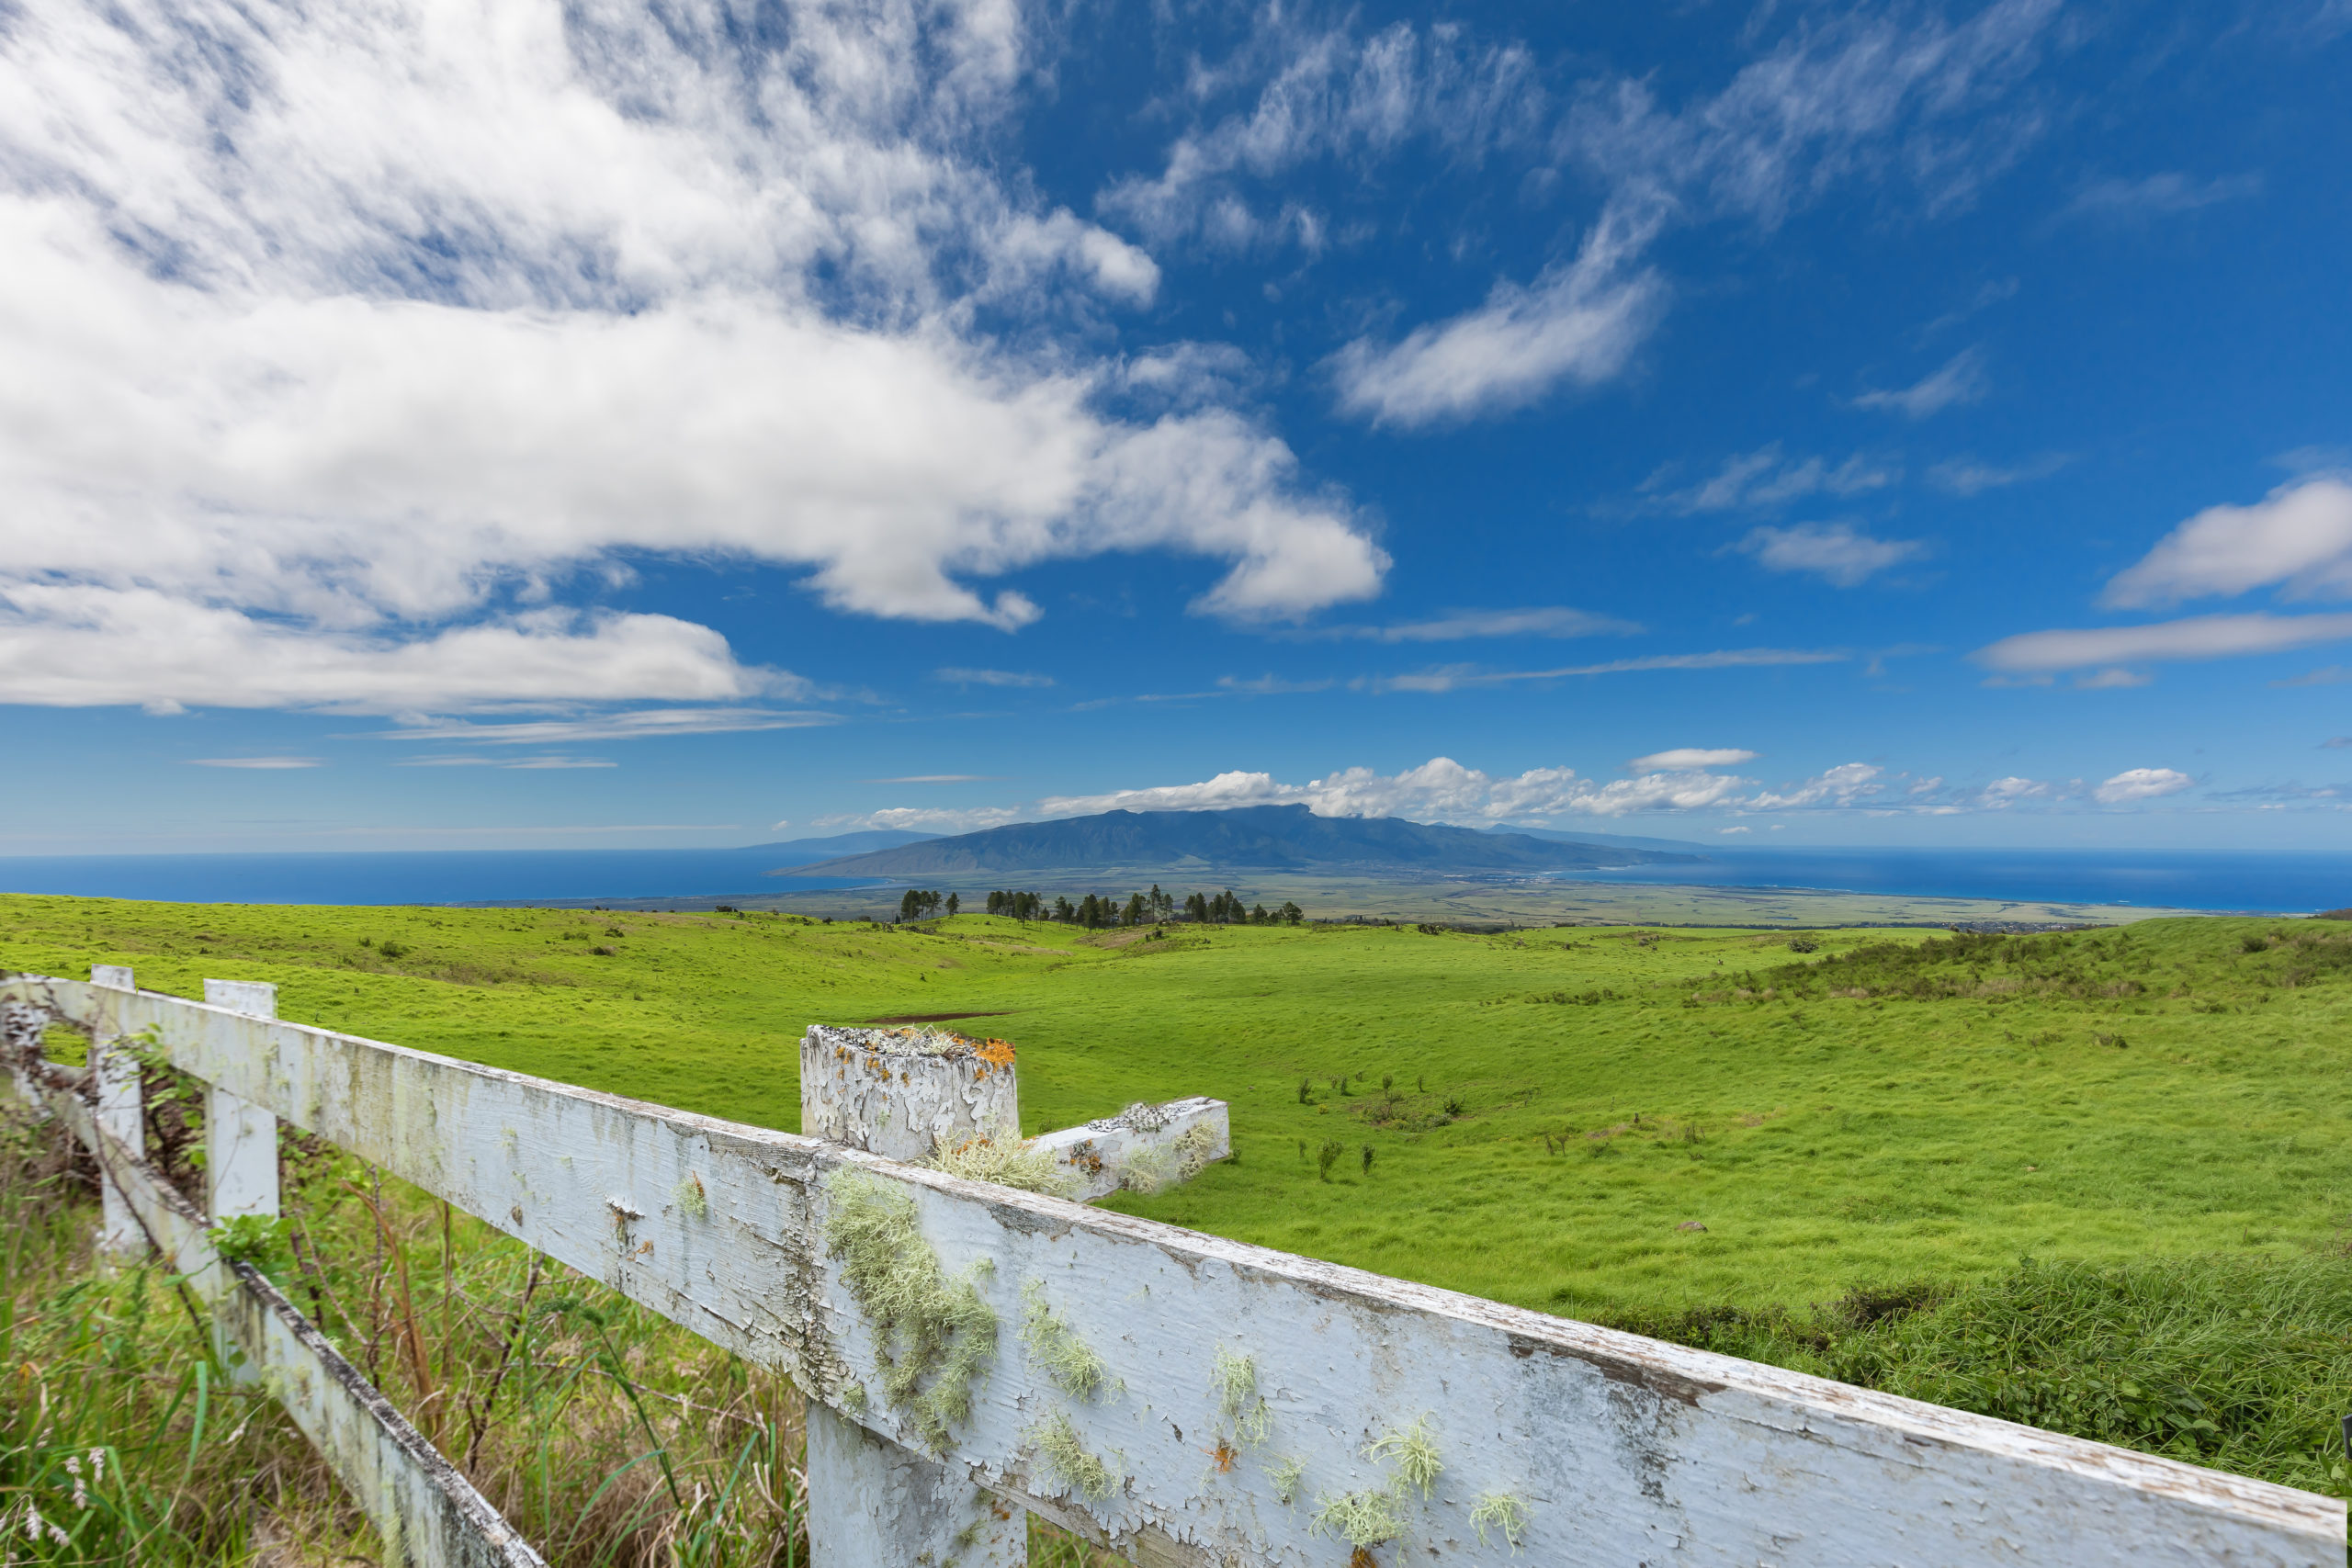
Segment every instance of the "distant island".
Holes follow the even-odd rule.
[[[770,874],[840,877],[915,878],[1072,870],[1186,873],[1275,872],[1334,874],[1542,874],[1699,861],[1702,856],[1626,845],[1417,823],[1396,818],[1317,817],[1304,806],[1270,806],[1200,811],[1112,811],[1091,816],[1007,826],[826,860]]]

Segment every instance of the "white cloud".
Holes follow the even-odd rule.
[[[598,739],[634,739],[672,736],[761,731],[825,726],[839,722],[838,716],[825,712],[725,707],[697,707],[671,709],[642,709],[582,716],[501,722],[415,718],[363,738],[401,741],[439,741],[509,745],[540,745]]]
[[[2256,612],[2246,615],[2201,616],[2144,626],[2041,631],[2008,637],[1978,650],[1970,657],[1987,669],[2012,674],[2027,674],[2154,660],[2188,660],[2266,653],[2352,638],[2352,613],[2279,617]]]
[[[1600,784],[1566,767],[1532,769],[1517,776],[1493,776],[1442,757],[1390,776],[1359,766],[1299,784],[1283,784],[1266,772],[1232,771],[1198,783],[1046,798],[1019,806],[954,809],[899,807],[825,818],[817,825],[836,830],[855,828],[907,828],[957,833],[1014,822],[1092,815],[1110,810],[1216,810],[1271,805],[1303,805],[1320,817],[1390,817],[1476,826],[1720,809],[1745,810],[1837,809],[1859,805],[1879,792],[1880,769],[1867,764],[1849,763],[1792,786],[1784,793],[1743,794],[1754,782],[1693,768],[1668,768]]]
[[[282,756],[254,756],[250,757],[191,759],[187,761],[193,765],[217,768],[264,771],[276,771],[311,769],[323,765],[322,760],[311,757]]]
[[[2090,183],[2067,204],[2064,215],[2115,220],[2135,220],[2177,214],[2258,195],[2264,183],[2258,175],[2249,174],[2199,180],[2179,172],[2166,171],[2134,179],[2109,178]]]
[[[2095,673],[2077,675],[2072,684],[2077,689],[2088,690],[2128,689],[2141,687],[2151,683],[2154,677],[2148,674],[2120,668],[2109,668]]]
[[[2133,768],[2122,772],[2104,781],[2095,791],[2096,799],[2109,806],[2168,795],[2191,787],[2195,781],[2188,774],[2166,768]]]
[[[1668,750],[1631,760],[1624,766],[1634,772],[1674,771],[1738,765],[1754,760],[1758,753],[1747,750],[1724,749],[1680,748]]]
[[[1362,678],[1351,683],[1375,693],[1411,692],[1439,694],[1460,690],[1582,676],[1681,670],[1796,666],[1842,661],[1849,656],[1843,651],[1759,648],[1687,654],[1643,656],[1555,669],[1529,671],[1488,671],[1467,665],[1446,666],[1408,674]]]
[[[1979,791],[1975,803],[1984,809],[2004,809],[2020,801],[2048,798],[2053,793],[2049,784],[2018,776],[2010,776],[1994,781]]]
[[[1928,478],[1937,487],[1953,495],[1971,497],[1991,489],[2002,488],[2050,477],[2072,460],[2069,455],[2051,454],[2024,463],[2005,467],[1984,464],[1973,458],[1956,458],[1936,463],[1928,471]]]
[[[1906,389],[1869,390],[1852,399],[1855,407],[1898,412],[1914,420],[1924,419],[1951,407],[1982,400],[1991,388],[1984,370],[1982,351],[1973,347],[1961,352],[1943,366]]]
[[[1786,459],[1778,442],[1725,461],[1718,473],[1681,491],[1665,489],[1671,468],[1654,472],[1640,487],[1657,509],[1682,514],[1745,508],[1770,508],[1815,494],[1849,496],[1888,487],[1902,479],[1900,465],[1854,453],[1834,468],[1817,456],[1798,462]]]
[[[1593,227],[1574,262],[1550,269],[1531,287],[1501,281],[1480,308],[1442,322],[1418,327],[1392,346],[1360,338],[1349,344],[1329,362],[1342,410],[1382,424],[1415,427],[1517,407],[1540,398],[1564,378],[1589,386],[1615,376],[1662,310],[1665,288],[1657,272],[1634,265],[1663,222],[1660,210],[1611,207]]]
[[[506,771],[557,771],[608,769],[618,765],[611,761],[554,754],[523,758],[497,757],[471,754],[403,758],[393,765],[415,767],[492,767]]]
[[[1838,587],[1856,587],[1880,571],[1923,554],[1926,547],[1920,541],[1882,540],[1861,533],[1848,524],[1805,523],[1784,528],[1767,525],[1755,528],[1735,547],[1771,571],[1813,573]]]
[[[1718,833],[1726,836],[1752,833],[1752,828],[1743,825],[1717,829]]]
[[[2251,506],[2211,506],[2177,526],[2138,562],[2109,581],[2101,602],[2118,607],[2162,606],[2198,597],[2236,595],[2264,585],[2283,584],[2290,598],[2352,594],[2352,479],[2333,473],[2284,484]]]
[[[987,669],[947,667],[934,671],[934,678],[942,682],[957,684],[975,684],[1005,688],[1036,688],[1050,687],[1056,683],[1052,676],[1041,673],[1008,671]]]
[[[1315,638],[1371,640],[1388,644],[1528,637],[1565,638],[1603,635],[1635,635],[1643,629],[1638,624],[1612,616],[1561,606],[1512,609],[1452,611],[1430,620],[1388,626],[1337,626],[1298,635]]]
[[[808,683],[783,671],[740,665],[718,632],[668,616],[537,610],[403,639],[388,628],[345,629],[264,617],[151,587],[12,581],[0,568],[0,702],[57,706],[143,703],[152,708],[314,706],[357,712],[444,711],[520,702],[557,704],[644,700],[707,702],[770,695],[806,696]]]
[[[1849,807],[1883,792],[1882,768],[1866,763],[1853,762],[1834,767],[1781,793],[1764,792],[1746,803],[1753,810],[1777,810]]]
[[[41,0],[14,16],[0,77],[0,461],[12,501],[0,518],[0,577],[13,652],[63,667],[98,594],[154,596],[181,619],[222,615],[267,623],[261,641],[318,649],[319,672],[219,700],[376,705],[395,645],[435,646],[649,554],[763,562],[799,570],[828,604],[852,614],[1018,627],[1039,611],[991,580],[1035,563],[1111,551],[1172,550],[1231,563],[1196,609],[1242,618],[1291,615],[1374,592],[1387,562],[1346,502],[1304,490],[1287,446],[1229,411],[1206,407],[1121,422],[1097,407],[1118,368],[1055,349],[1012,350],[966,327],[978,305],[1040,326],[1152,297],[1156,265],[1125,241],[1035,200],[991,156],[1028,65],[1017,12],[995,0],[836,8],[794,0],[755,43],[718,11],[558,6],[205,9],[201,23],[153,0],[102,10]],[[613,685],[612,699],[748,695],[763,682],[684,627],[645,686]],[[526,660],[521,684],[501,689],[493,663],[414,698],[433,707],[538,696],[548,677]],[[122,702],[120,671],[106,680],[45,676],[29,702]],[[130,699],[183,702],[168,674]]]

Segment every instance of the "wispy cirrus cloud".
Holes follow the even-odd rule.
[[[1609,635],[1635,635],[1645,628],[1623,618],[1563,606],[1486,610],[1453,610],[1425,620],[1385,626],[1331,626],[1290,635],[1307,639],[1363,640],[1393,644],[1518,637],[1568,638]]]
[[[1011,671],[981,668],[946,667],[934,671],[934,680],[959,685],[977,685],[1002,688],[1043,688],[1056,685],[1055,678],[1045,673]]]
[[[1758,648],[1689,654],[1652,655],[1535,671],[1492,671],[1471,665],[1453,665],[1399,675],[1358,677],[1351,685],[1374,693],[1408,692],[1437,693],[1576,677],[1652,671],[1809,665],[1841,661],[1851,656],[1843,650]]]
[[[547,745],[584,740],[648,739],[670,736],[751,732],[828,726],[841,722],[839,716],[824,712],[729,707],[628,710],[567,717],[496,721],[420,719],[358,738],[407,742],[467,742],[494,745]]]
[[[1656,470],[1638,487],[1647,505],[1665,512],[1682,514],[1740,509],[1770,509],[1817,494],[1849,497],[1891,487],[1900,481],[1904,473],[1900,463],[1856,453],[1834,466],[1816,455],[1797,461],[1787,457],[1778,442],[1727,459],[1714,474],[1683,488],[1672,488],[1678,467]]]
[[[2007,466],[1983,463],[1972,457],[1960,457],[1938,462],[1928,470],[1928,480],[1939,489],[1964,499],[1993,490],[2037,480],[2053,475],[2072,460],[2070,454],[2049,454],[2030,460]]]
[[[187,759],[189,765],[237,770],[269,771],[307,770],[324,765],[323,760],[316,757],[281,756],[259,756]]]
[[[1967,348],[1910,386],[1897,389],[1866,390],[1850,400],[1854,407],[1898,412],[1915,421],[1926,419],[1949,408],[1983,400],[1992,387],[1984,367],[1984,356],[1979,348]]]
[[[2200,179],[2178,171],[2163,171],[2136,178],[2109,177],[2089,183],[2069,201],[2060,216],[2119,221],[2133,221],[2184,213],[2260,195],[2264,182],[2258,174],[2249,173]]]
[[[1675,772],[1739,765],[1755,760],[1758,753],[1748,750],[1724,748],[1680,748],[1668,750],[1629,760],[1624,765],[1628,771],[1641,773],[1669,771]]]
[[[1969,657],[1984,668],[2005,674],[2038,674],[2098,666],[2125,666],[2134,662],[2192,660],[2268,653],[2352,638],[2352,613],[2285,616],[2255,613],[2194,617],[2144,626],[2052,630],[2014,635],[1978,649]]]
[[[1863,533],[1848,523],[1805,523],[1784,528],[1768,525],[1755,528],[1731,548],[1750,556],[1769,570],[1815,575],[1838,587],[1856,587],[1885,570],[1925,554],[1926,547],[1922,541],[1880,539]]]

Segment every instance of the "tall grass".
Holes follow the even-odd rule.
[[[1857,1384],[2342,1497],[2352,1492],[2340,1422],[2352,1407],[2352,1258],[2339,1251],[2287,1258],[2237,1256],[2156,1258],[2119,1266],[2026,1261],[2007,1274],[1970,1284],[1859,1292],[1807,1310],[1722,1308],[1617,1318],[1618,1326]]]
[[[556,1568],[797,1568],[807,1561],[801,1402],[791,1385],[332,1149],[290,1138],[282,1150],[287,1223],[238,1237],[239,1251],[271,1276]],[[62,1130],[0,1099],[0,1564],[153,1564],[159,1568],[376,1563],[380,1550],[372,1529],[276,1403],[214,1361],[196,1303],[155,1264],[107,1269],[96,1258],[93,1173]],[[1112,1562],[1039,1521],[1033,1528],[1033,1563],[1074,1568]]]

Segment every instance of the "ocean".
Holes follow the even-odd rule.
[[[376,905],[662,899],[699,900],[871,886],[873,880],[766,875],[797,857],[789,845],[729,850],[397,852],[221,854],[0,857],[0,891],[188,902]],[[2352,907],[2352,853],[2143,851],[1818,849],[1719,849],[1697,863],[1567,874],[1566,880],[1808,888],[1936,897],[2292,913]]]
[[[1910,896],[2156,907],[2217,911],[2301,913],[2352,907],[2352,852],[2317,852],[2000,849],[1777,848],[1713,850],[1700,863],[1564,874],[1571,880],[1804,888]]]

